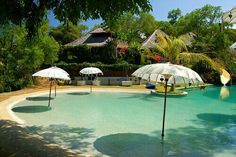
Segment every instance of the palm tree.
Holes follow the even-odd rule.
[[[163,36],[162,34],[157,34],[155,44],[156,42],[156,47],[158,50],[164,57],[168,58],[170,62],[177,64],[181,64],[191,68],[201,74],[206,75],[206,80],[210,80],[210,82],[216,82],[215,80],[222,72],[221,68],[225,66],[216,61],[210,58],[206,55],[201,53],[194,53],[188,52],[185,39],[183,35],[178,37],[179,38],[171,38],[167,36]]]
[[[197,64],[201,64],[201,68],[203,68],[199,70],[202,70],[207,69],[216,71],[221,72],[221,70],[219,70],[223,67],[224,69],[224,65],[222,65],[210,58],[204,54],[200,53],[183,52],[179,54],[177,59],[177,63],[180,64],[190,67],[192,67],[196,65]],[[203,72],[204,74],[204,71],[200,71],[198,72]]]
[[[164,56],[164,57],[168,58],[170,62],[175,63],[176,63],[178,56],[181,52],[186,51],[187,51],[187,48],[184,42],[179,38],[175,38],[171,39],[171,38],[167,36],[163,36],[163,34],[157,34],[156,38],[156,47],[160,53],[161,52]]]

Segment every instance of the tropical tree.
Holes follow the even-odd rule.
[[[187,51],[187,48],[184,42],[179,38],[171,38],[167,36],[165,37],[160,33],[161,34],[157,34],[157,40],[156,38],[158,45],[157,43],[156,47],[160,53],[162,53],[164,57],[168,58],[170,62],[175,63],[176,63],[178,56],[181,52],[186,51]]]
[[[88,29],[88,27],[82,24],[73,25],[72,23],[69,23],[65,25],[61,25],[55,28],[52,28],[50,32],[50,35],[53,36],[55,40],[59,43],[63,45],[73,41],[82,36],[84,31]]]
[[[176,34],[180,35],[189,32],[193,32],[197,34],[200,34],[201,32],[205,32],[203,31],[210,26],[211,26],[219,21],[222,15],[222,11],[220,7],[217,7],[209,5],[205,5],[205,6],[199,9],[197,9],[191,12],[180,18],[179,19],[175,24],[175,28],[176,26],[178,33]]]
[[[172,36],[176,37],[177,33],[177,31],[176,27],[169,22],[167,21],[159,21],[157,22],[158,28],[159,29],[163,31],[171,36]]]
[[[221,65],[217,63],[206,55],[204,54],[198,53],[184,52],[183,52],[178,55],[177,62],[183,64],[181,65],[185,65],[189,67],[192,67],[199,62],[204,62],[205,67],[202,69],[200,70],[209,69],[213,69],[219,71],[219,70],[222,66]]]
[[[117,1],[103,0],[98,1],[96,0],[84,0],[82,1],[68,0],[21,0],[7,1],[1,0],[0,3],[0,24],[12,23],[18,25],[24,23],[27,29],[28,35],[30,36],[34,35],[43,20],[47,17],[48,11],[52,11],[55,16],[60,22],[67,23],[70,21],[75,24],[80,20],[85,20],[89,18],[96,19],[101,18],[107,21],[111,21],[116,18],[123,13],[128,11],[134,13],[138,13],[142,10],[146,11],[150,11],[151,7],[149,0],[121,0]]]
[[[127,43],[131,45],[136,45],[140,43],[154,31],[157,27],[157,22],[153,16],[151,14],[143,12],[138,15],[134,15],[130,12],[125,14],[124,14],[115,20],[111,23],[107,22],[106,25],[110,28],[115,32],[116,32],[117,38],[117,39]]]
[[[158,22],[156,20],[154,16],[149,13],[143,12],[141,12],[138,19],[137,18],[138,28],[141,31],[138,33],[141,33],[145,35],[145,37],[147,37],[153,33],[153,31],[157,29]]]
[[[177,9],[174,9],[168,12],[168,17],[166,18],[168,18],[170,23],[173,24],[175,24],[177,21],[181,16],[181,11],[178,7]]]
[[[204,82],[219,84],[220,82],[220,77],[219,77],[222,72],[221,73],[221,68],[224,68],[225,65],[218,62],[210,58],[204,54],[199,53],[183,52],[184,53],[180,53],[178,57],[178,61],[176,61],[180,64],[190,67],[198,73],[200,74],[203,79]]]
[[[186,33],[193,32],[196,36],[189,46],[188,44],[188,50],[191,52],[207,55],[217,63],[221,63],[220,65],[225,68],[231,72],[235,71],[235,65],[233,64],[235,56],[229,52],[229,46],[235,41],[236,37],[235,31],[231,29],[225,29],[222,33],[218,22],[221,20],[222,12],[221,8],[209,5],[203,7],[195,10],[179,18],[176,23],[172,24],[168,24],[168,28],[166,22],[164,28],[162,23],[161,27],[170,32],[170,28],[174,28],[176,31],[175,37]],[[209,66],[211,64],[205,64]],[[197,59],[196,55],[194,58]],[[190,55],[192,54],[187,54]]]
[[[157,48],[159,53],[163,56],[169,59],[170,62],[178,64],[184,65],[193,69],[203,76],[204,80],[204,81],[214,83],[219,83],[219,76],[221,73],[221,68],[225,68],[225,64],[221,62],[222,61],[216,59],[214,60],[207,56],[207,55],[200,53],[196,53],[188,52],[187,49],[186,45],[183,40],[183,38],[184,34],[177,38],[173,38],[166,36],[161,35],[163,34],[158,34],[157,36],[156,43],[158,43],[156,47]]]
[[[5,25],[1,26],[0,31],[1,29],[0,38],[0,62],[2,63],[0,71],[1,71],[0,76],[1,87],[0,87],[3,91],[7,91],[16,90],[24,87],[28,85],[31,81],[32,77],[31,78],[32,73],[36,70],[43,64],[53,64],[57,59],[57,53],[59,49],[59,45],[52,37],[48,36],[48,26],[46,22],[40,28],[38,32],[38,37],[30,41],[26,40],[27,31],[24,27],[17,26],[13,24]]]

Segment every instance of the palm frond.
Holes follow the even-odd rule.
[[[199,62],[205,62],[210,68],[220,72],[221,65],[216,62],[207,56],[203,54],[197,53],[184,52],[179,54],[177,59],[178,63],[181,63],[182,64],[190,67]]]

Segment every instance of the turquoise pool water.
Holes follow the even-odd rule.
[[[58,93],[56,98],[52,100],[51,109],[47,109],[47,95],[36,97],[31,97],[19,103],[12,109],[19,118],[25,120],[27,127],[29,131],[39,135],[47,141],[61,145],[62,147],[77,151],[90,156],[139,157],[155,157],[160,156],[183,157],[205,157],[232,156],[236,156],[236,86],[226,87],[217,87],[211,86],[204,90],[196,89],[187,89],[188,95],[177,97],[167,97],[167,103],[165,133],[164,140],[161,140],[162,115],[163,111],[163,98],[154,94],[140,93],[114,92],[109,91],[88,93],[84,92]]]

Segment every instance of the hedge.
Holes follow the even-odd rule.
[[[118,64],[104,64],[99,62],[95,63],[91,63],[86,62],[82,63],[58,63],[55,65],[65,70],[69,73],[72,78],[75,76],[79,76],[80,75],[79,72],[80,70],[86,67],[96,67],[102,70],[104,74],[103,76],[128,76],[126,75],[131,76],[132,73],[142,65],[128,64],[129,63]]]

